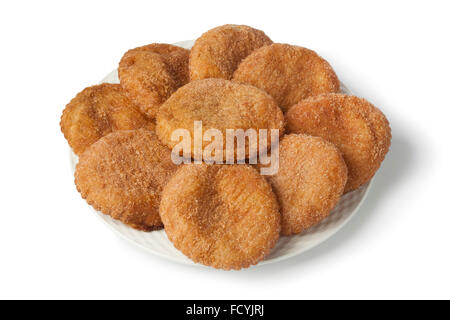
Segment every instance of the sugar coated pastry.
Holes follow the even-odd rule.
[[[236,81],[253,85],[268,92],[277,102],[284,112],[285,112],[293,105],[303,99],[323,93],[335,92],[339,92],[340,84],[338,78],[328,62],[313,51],[302,47],[277,43],[256,50],[244,59],[235,72],[233,78]]]
[[[208,78],[216,78],[231,79],[240,62],[252,52],[256,49],[273,43],[262,31],[243,25],[223,25],[210,30],[197,39],[191,50],[189,63],[190,77],[191,80],[196,80]]]
[[[120,82],[129,98],[139,106],[143,112],[150,117],[154,118],[161,104],[178,88],[187,83],[189,78],[188,68],[189,50],[173,45],[156,43],[129,50],[125,53],[120,62],[118,70]]]
[[[160,213],[169,239],[175,247],[195,262],[216,268],[225,269],[239,269],[248,267],[261,261],[270,251],[278,240],[280,231],[280,216],[276,199],[268,182],[252,167],[245,165],[223,165],[192,164],[182,166],[171,179],[164,189],[160,207]]]
[[[140,112],[139,108],[127,98],[119,84],[112,84],[104,83],[86,88],[78,94],[66,107],[63,112],[60,123],[61,129],[64,135],[75,154],[80,155],[87,148],[102,137],[114,131],[121,130],[129,130],[143,128],[151,130],[155,130],[155,123]]]
[[[283,137],[280,143],[279,154],[279,169],[276,174],[266,176],[270,182],[280,204],[282,235],[297,234],[315,225],[328,216],[339,200],[343,192],[347,179],[347,168],[340,152],[333,144],[321,138],[300,134],[290,134]]]
[[[303,133],[321,137],[335,144],[341,151],[348,168],[348,181],[344,192],[353,191],[370,180],[375,174],[389,149],[391,138],[391,131],[388,121],[382,112],[366,100],[358,97],[341,94],[326,94],[304,100],[292,107],[286,115],[288,130],[293,133]]]
[[[75,173],[75,183],[83,198],[96,209],[132,227],[140,230],[149,231],[163,227],[159,214],[159,205],[163,188],[171,176],[176,170],[176,165],[172,163],[170,156],[170,150],[161,144],[153,132],[143,129],[138,130],[120,131],[114,132],[100,139],[84,152],[79,158]]]

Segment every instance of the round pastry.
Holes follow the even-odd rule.
[[[313,51],[302,47],[285,44],[273,44],[271,45],[257,49],[246,58],[242,62],[234,73],[233,80],[255,86],[269,93],[277,102],[281,109],[285,112],[294,104],[308,97],[324,93],[335,92],[339,92],[340,85],[337,76],[327,61],[322,58]]]
[[[321,138],[304,135],[290,134],[283,137],[280,143],[279,152],[279,168],[277,173],[267,177],[280,204],[282,235],[298,234],[316,224],[328,216],[331,211],[337,204],[343,192],[347,179],[347,168],[340,152],[333,144]]]
[[[177,46],[166,44],[157,44],[155,43],[130,50],[124,54],[119,64],[118,72],[121,85],[130,99],[140,107],[142,112],[153,118],[156,114],[161,104],[178,88],[185,84],[189,81],[188,65],[189,55],[189,50]]]
[[[268,129],[268,136],[265,142],[270,146],[271,133],[270,129],[277,129],[280,137],[284,131],[284,116],[274,100],[265,92],[252,86],[235,83],[227,79],[207,79],[194,81],[177,90],[161,107],[157,117],[156,132],[163,143],[171,148],[178,144],[178,140],[172,140],[172,134],[179,129],[185,129],[189,132],[192,144],[191,149],[191,155],[196,159],[194,150],[195,122],[201,122],[203,132],[210,130],[218,130],[223,140],[223,158],[225,159],[227,149],[237,154],[237,144],[230,145],[226,143],[227,130],[232,129],[236,130],[241,129],[245,132],[249,129],[253,129],[259,135],[259,129]],[[245,157],[249,156],[249,147],[257,151],[256,140],[246,143]],[[203,152],[210,142],[203,140],[202,144]]]
[[[230,80],[239,63],[253,51],[256,49],[273,43],[262,31],[243,25],[223,25],[210,30],[197,39],[191,50],[189,63],[190,79],[195,80],[210,78],[221,78]]]
[[[182,166],[171,179],[164,189],[160,207],[160,213],[169,239],[175,247],[195,262],[216,268],[225,269],[239,269],[248,267],[261,261],[272,249],[279,238],[280,226],[280,216],[276,199],[268,182],[252,167],[245,165],[208,165],[204,163],[200,165],[192,164]]]
[[[342,153],[348,168],[348,179],[345,192],[353,191],[370,180],[375,174],[389,149],[391,138],[391,132],[388,121],[382,112],[366,100],[358,97],[341,94],[326,94],[304,100],[291,108],[286,115],[288,130],[294,133],[303,133],[321,137],[335,144]]]
[[[97,210],[139,230],[149,231],[163,227],[159,214],[159,206],[162,190],[171,176],[176,170],[176,165],[171,161],[170,150],[161,144],[153,132],[143,129],[138,130],[118,131],[110,134],[100,139],[84,152],[79,158],[75,173],[75,183],[83,198]]]
[[[61,129],[64,135],[75,154],[80,155],[87,148],[102,137],[114,131],[121,130],[129,130],[142,128],[146,128],[151,130],[155,130],[155,123],[140,112],[139,108],[127,98],[119,84],[112,84],[104,83],[102,84],[89,87],[80,92],[66,107],[63,112],[60,123]]]

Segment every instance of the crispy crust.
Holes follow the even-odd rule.
[[[340,87],[339,81],[335,73],[327,61],[322,58],[313,51],[302,47],[285,44],[273,44],[271,45],[257,49],[246,58],[242,62],[234,73],[233,80],[253,85],[268,92],[277,102],[283,111],[285,112],[293,105],[303,99],[323,93],[338,92]]]
[[[185,84],[189,81],[188,61],[189,59],[189,50],[177,46],[166,44],[152,44],[132,49],[125,53],[120,62],[118,68],[120,83],[124,89],[128,97],[140,107],[142,111],[150,117],[154,118],[160,105],[178,88]]]
[[[262,31],[243,25],[223,25],[210,30],[197,39],[191,50],[189,63],[190,79],[195,80],[210,78],[221,78],[230,80],[239,63],[252,52],[256,49],[273,43]]]
[[[75,178],[75,184],[82,197],[97,210],[140,230],[149,231],[163,227],[159,214],[159,205],[162,189],[176,169],[170,158],[170,150],[161,144],[154,133],[148,130],[141,129],[133,131],[117,131],[102,138],[95,143],[82,154],[76,167]]]
[[[164,189],[160,207],[160,213],[168,237],[174,246],[195,262],[216,268],[228,270],[246,268],[263,260],[278,241],[280,229],[280,216],[276,199],[267,181],[253,168],[245,165],[192,165],[183,165],[171,179]]]
[[[390,147],[391,133],[388,121],[382,112],[364,99],[353,96],[349,96],[342,94],[326,94],[304,100],[291,108],[286,115],[288,130],[295,133],[304,133],[321,137],[335,144],[341,151],[348,168],[348,181],[344,192],[353,191],[370,180],[377,171]]]
[[[80,155],[87,148],[102,137],[116,130],[127,130],[143,128],[154,130],[155,126],[154,121],[150,120],[140,112],[139,108],[126,97],[120,85],[105,83],[86,88],[75,96],[66,107],[63,112],[60,123],[61,130],[75,154]]]
[[[347,168],[340,152],[333,144],[321,138],[304,135],[291,134],[286,136],[280,141],[279,158],[279,170],[275,175],[267,176],[279,201],[282,219],[281,226],[281,235],[289,235],[300,233],[326,218],[339,201],[347,181]]]
[[[202,120],[203,132],[209,129],[216,129],[221,130],[224,140],[226,136],[226,129],[241,129],[245,130],[252,128],[256,130],[261,129],[279,129],[280,137],[284,131],[284,117],[282,112],[271,97],[263,91],[255,87],[236,83],[222,79],[204,79],[191,82],[178,90],[161,106],[157,119],[156,132],[163,143],[172,148],[179,142],[171,140],[171,135],[174,130],[182,128],[189,130],[193,143],[194,131],[194,121]],[[223,146],[223,154],[226,155],[226,142]],[[210,143],[204,142],[203,149]],[[193,156],[193,145],[191,152]]]

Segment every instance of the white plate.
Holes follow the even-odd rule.
[[[318,245],[328,239],[346,224],[358,210],[368,193],[371,182],[350,193],[344,195],[336,207],[327,218],[317,225],[299,235],[285,237],[281,237],[276,246],[265,260],[257,265],[262,265],[284,260],[302,253]],[[109,216],[95,210],[91,208],[100,219],[115,232],[120,236],[141,248],[151,253],[179,263],[202,266],[193,262],[176,249],[168,239],[164,230],[149,232],[138,231],[127,226],[119,221],[113,219]],[[104,78],[101,82],[115,83],[119,83],[117,68]],[[174,44],[188,49],[192,47],[194,40],[179,42]],[[71,151],[70,155],[71,162],[73,173],[78,159],[76,155]],[[341,83],[341,92],[351,94],[351,92],[345,85]]]

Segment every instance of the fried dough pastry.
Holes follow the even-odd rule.
[[[268,182],[252,167],[245,165],[208,165],[204,163],[200,165],[191,164],[182,166],[171,179],[164,189],[160,207],[160,214],[168,237],[175,247],[195,262],[216,268],[228,270],[246,268],[261,261],[272,249],[279,238],[280,226],[280,216],[276,199]]]
[[[243,59],[256,49],[273,43],[262,31],[243,25],[223,25],[210,30],[197,39],[191,50],[189,63],[190,79],[195,80],[210,78],[221,78],[231,80],[233,73]]]
[[[79,158],[75,173],[75,183],[82,197],[97,210],[136,229],[147,231],[161,228],[162,224],[159,214],[159,206],[162,190],[171,176],[176,170],[176,166],[172,163],[169,150],[161,144],[153,132],[143,129],[114,132],[100,139],[84,152]]]
[[[148,119],[145,115],[140,112],[139,108],[128,99],[119,84],[112,84],[104,83],[86,88],[77,95],[66,107],[63,112],[60,123],[61,129],[64,135],[75,154],[79,155],[83,153],[85,149],[102,137],[116,130],[129,130],[143,128],[154,130],[155,126],[154,121]]]
[[[177,129],[185,128],[190,132],[190,136],[194,137],[194,121],[202,121],[203,132],[212,129],[218,129],[222,134],[225,141],[226,129],[255,129],[257,133],[259,129],[278,129],[280,137],[284,131],[284,116],[274,100],[265,92],[252,86],[235,83],[228,80],[212,78],[194,81],[184,86],[175,92],[161,107],[157,117],[156,132],[163,143],[172,148],[179,142],[170,140],[172,133]],[[224,159],[226,154],[226,143],[224,142],[223,147]],[[193,142],[192,138],[191,156],[194,156]],[[203,150],[210,143],[203,141]],[[269,130],[268,136],[269,146],[271,137]],[[247,147],[246,156],[250,155]],[[236,153],[237,144],[233,147]]]
[[[353,191],[370,180],[374,176],[390,147],[391,133],[388,121],[382,112],[366,100],[358,97],[341,94],[325,94],[304,100],[291,108],[286,115],[288,130],[294,133],[303,133],[321,137],[335,144],[341,151],[348,168],[348,181],[344,192]]]
[[[233,80],[243,83],[250,84],[264,90],[272,96],[277,102],[281,109],[285,112],[294,104],[308,97],[331,92],[339,92],[340,84],[338,79],[335,73],[327,61],[322,58],[313,51],[302,47],[285,44],[273,44],[271,45],[257,49],[246,58],[242,62],[234,73]]]
[[[277,173],[266,177],[271,184],[280,204],[282,235],[298,234],[318,223],[329,215],[338,202],[343,192],[347,179],[347,168],[340,152],[333,144],[321,138],[298,134],[288,134],[281,140],[279,151],[279,169]]]
[[[145,114],[152,118],[156,116],[159,106],[178,88],[185,84],[189,81],[189,72],[188,68],[189,50],[177,46],[166,44],[156,44],[156,43],[132,49],[125,53],[120,62],[118,70],[120,83],[129,98],[138,105]]]

